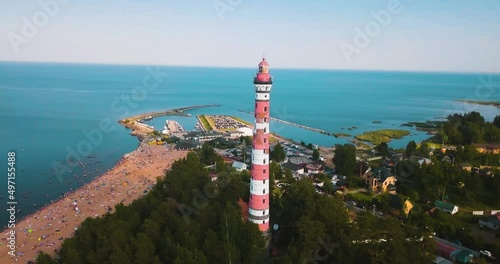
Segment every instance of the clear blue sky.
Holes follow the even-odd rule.
[[[389,0],[367,0],[345,1],[323,0],[276,0],[272,1],[256,0],[243,0],[231,10],[225,12],[222,20],[214,7],[215,0],[104,0],[68,0],[35,36],[18,45],[18,53],[12,47],[8,32],[22,36],[23,16],[33,22],[33,16],[42,10],[37,0],[0,0],[0,60],[21,61],[87,62],[94,63],[186,65],[245,67],[254,67],[264,52],[272,67],[291,68],[359,69],[382,70],[489,72],[500,72],[500,0],[469,1],[401,0],[402,11],[398,14],[393,14],[390,23],[381,29],[379,34],[371,38],[370,44],[351,56],[351,62],[347,61],[339,46],[343,42],[354,46],[355,28],[364,29],[366,24],[375,21],[370,12],[386,10]],[[239,0],[220,0],[222,4]],[[58,0],[40,0],[47,2]]]

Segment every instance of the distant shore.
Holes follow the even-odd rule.
[[[470,100],[454,100],[455,102],[459,102],[472,104],[485,105],[490,106],[494,106],[498,108],[500,108],[500,101],[488,101]]]

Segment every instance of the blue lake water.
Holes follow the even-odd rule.
[[[252,122],[252,115],[237,110],[253,111],[254,102],[253,78],[257,69],[198,68],[194,67],[157,67],[139,66],[73,64],[26,63],[1,62],[0,67],[0,155],[6,160],[0,163],[0,171],[6,171],[7,151],[15,151],[17,155],[16,199],[18,203],[19,217],[32,212],[68,190],[77,188],[113,166],[122,155],[135,149],[138,141],[116,122],[123,117],[144,112],[201,104],[220,104],[220,107],[191,110],[192,117],[157,117],[149,123],[161,130],[166,119],[178,120],[187,130],[193,130],[197,114],[222,114],[233,115]],[[498,84],[500,75],[389,72],[305,70],[271,69],[274,79],[274,84],[271,96],[271,116],[281,119],[333,132],[346,132],[354,135],[371,130],[387,128],[398,129],[403,122],[439,119],[456,112],[479,111],[489,121],[499,114],[499,108],[453,102],[457,99],[478,100],[500,100],[500,92],[487,84],[491,79]],[[272,121],[271,130],[287,138],[328,146],[346,141],[296,127]],[[403,148],[409,140],[419,141],[429,137],[424,133],[411,129],[414,135],[390,142],[390,147]],[[161,72],[148,80],[150,84],[156,81],[159,85],[143,94],[136,89],[151,70]],[[5,207],[7,199],[6,172],[0,192],[3,198],[0,202],[0,222],[6,223]],[[58,164],[71,168],[58,179],[52,170]],[[70,163],[65,162],[69,154],[74,152],[89,154],[79,157],[80,163],[69,157]],[[99,137],[100,122],[109,122],[103,126],[109,129]],[[376,119],[381,124],[373,124]],[[358,129],[346,130],[354,126]]]

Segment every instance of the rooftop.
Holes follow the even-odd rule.
[[[287,168],[293,171],[297,171],[303,168],[304,166],[301,164],[297,164],[289,162],[282,164],[283,169],[284,168]]]
[[[435,206],[438,208],[445,209],[451,211],[454,209],[455,205],[444,201],[437,200],[436,202],[435,200]]]
[[[234,161],[234,163],[232,165],[233,168],[242,169],[246,169],[247,165],[245,163],[237,161]]]
[[[320,163],[310,163],[312,164],[308,164],[304,167],[306,167],[306,169],[313,170],[319,170],[323,169],[324,166]]]

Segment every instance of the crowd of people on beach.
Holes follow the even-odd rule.
[[[116,204],[120,203],[127,204],[147,193],[156,182],[156,177],[163,175],[165,170],[169,168],[174,161],[186,156],[188,152],[175,150],[172,146],[151,146],[141,143],[136,150],[123,156],[121,160],[111,169],[80,188],[64,195],[61,199],[49,205],[26,217],[16,225],[17,242],[16,259],[12,259],[7,253],[7,247],[1,247],[0,252],[0,263],[9,263],[13,260],[32,261],[39,250],[51,254],[57,251],[64,239],[71,236],[75,232],[82,221],[88,217],[98,217],[108,212],[112,212]],[[6,243],[6,236],[2,236],[2,244]],[[3,233],[10,231],[6,229]]]

